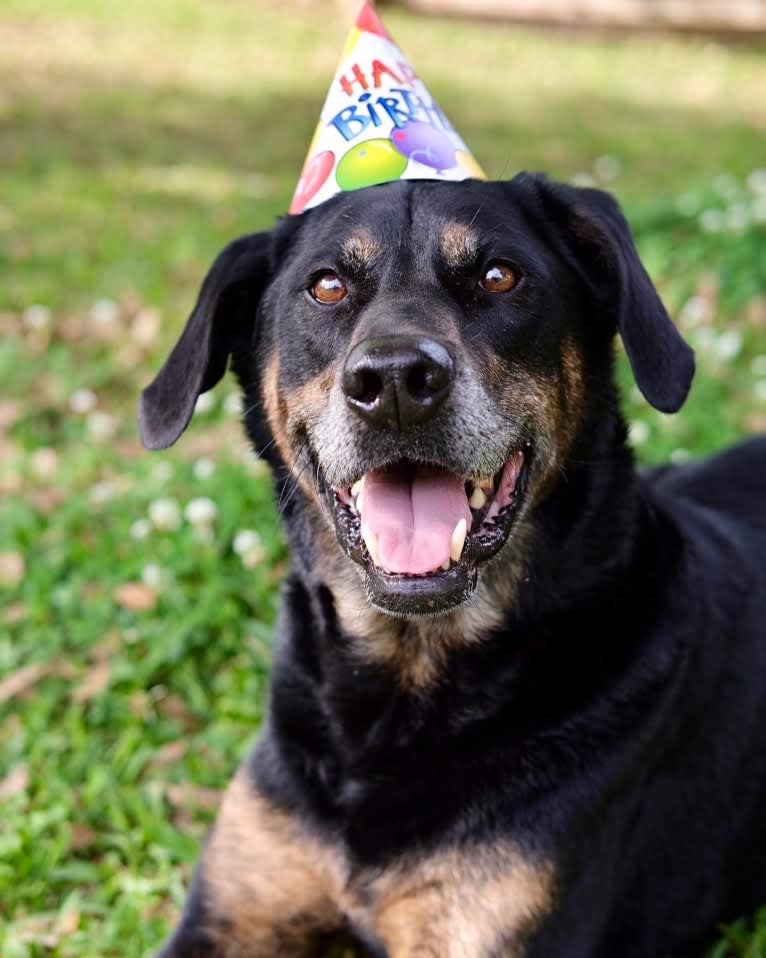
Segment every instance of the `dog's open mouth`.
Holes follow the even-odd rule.
[[[446,611],[466,600],[476,586],[479,563],[494,555],[507,540],[525,490],[529,461],[529,449],[515,451],[495,475],[465,479],[438,465],[404,461],[369,470],[348,488],[331,487],[328,491],[339,541],[350,557],[360,564],[367,574],[367,589],[371,602],[386,612],[402,615],[434,614]]]

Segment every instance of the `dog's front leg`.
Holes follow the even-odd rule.
[[[240,771],[227,790],[216,821],[198,867],[198,871],[178,929],[157,958],[324,958],[333,936],[341,930],[343,922],[333,895],[340,879],[340,861],[329,846],[312,834],[296,819],[261,795],[245,770]]]
[[[550,908],[553,898],[553,868],[546,862],[531,862],[512,847],[488,847],[474,846],[439,853],[416,863],[411,861],[389,870],[372,884],[370,890],[375,903],[374,930],[390,958],[522,958],[530,934]]]

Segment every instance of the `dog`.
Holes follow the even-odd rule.
[[[213,264],[183,334],[140,402],[139,424],[147,448],[167,448],[188,426],[198,395],[218,383],[230,361],[244,394],[247,436],[271,467],[292,555],[277,626],[268,718],[223,799],[177,927],[161,958],[304,958],[334,954],[403,958],[659,958],[697,955],[719,925],[766,902],[766,438],[754,438],[705,461],[638,473],[628,446],[613,375],[615,334],[620,335],[638,387],[651,406],[670,414],[682,406],[694,375],[694,354],[674,327],[639,259],[626,220],[609,194],[523,173],[506,182],[395,182],[346,193],[227,246]]]

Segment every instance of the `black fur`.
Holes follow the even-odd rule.
[[[316,545],[314,506],[292,483],[285,516],[294,557],[277,629],[269,717],[246,767],[261,793],[343,848],[356,868],[381,869],[414,849],[423,854],[478,836],[489,845],[506,838],[556,866],[556,895],[552,911],[526,941],[524,958],[678,958],[695,956],[719,924],[766,901],[766,498],[766,439],[754,439],[705,462],[640,474],[635,471],[613,385],[611,339],[620,332],[640,390],[656,408],[673,412],[683,403],[693,376],[693,355],[675,330],[638,259],[628,228],[613,200],[601,192],[558,186],[525,174],[506,184],[393,184],[343,196],[230,247],[216,263],[178,346],[142,400],[141,427],[150,448],[166,446],[185,428],[198,393],[221,378],[229,352],[251,407],[247,430],[272,463],[280,492],[287,470],[265,424],[258,372],[267,354],[279,353],[285,388],[307,381],[348,350],[358,327],[393,330],[423,315],[457,317],[466,338],[545,375],[564,337],[574,338],[583,357],[586,393],[575,436],[559,480],[527,519],[534,531],[526,577],[499,627],[480,642],[452,650],[441,678],[417,695],[402,688],[393,669],[359,658],[354,633],[342,628]],[[428,254],[408,247],[408,235],[462,218],[487,236],[487,257],[509,258],[525,278],[512,299],[488,301],[467,290],[474,280],[441,273]],[[355,299],[326,322],[303,292],[309,277],[319,268],[334,267],[338,241],[359,222],[373,224],[385,239],[386,252],[374,275],[357,277]],[[228,955],[227,951],[188,946],[205,923],[204,868],[178,934],[163,955]],[[507,561],[513,538],[494,562]],[[242,307],[231,315],[232,289]]]

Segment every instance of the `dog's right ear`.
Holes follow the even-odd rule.
[[[149,449],[163,449],[173,444],[188,425],[198,396],[214,386],[224,375],[230,353],[253,348],[255,336],[255,316],[259,299],[271,272],[272,232],[265,232],[241,237],[230,244],[219,254],[203,283],[197,303],[178,341],[154,381],[142,391],[138,419],[142,443]]]

